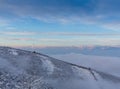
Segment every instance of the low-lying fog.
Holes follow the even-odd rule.
[[[119,70],[120,66],[120,58],[118,57],[112,57],[100,56],[88,55],[78,54],[72,53],[70,54],[63,54],[51,55],[52,57],[65,61],[79,65],[80,65],[93,68],[94,69],[102,71],[106,73],[107,73],[118,76],[120,77],[120,68]]]

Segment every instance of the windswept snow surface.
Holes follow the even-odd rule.
[[[18,55],[17,50],[13,49],[10,49],[9,51],[12,55],[16,55],[17,56]]]
[[[7,47],[0,47],[0,89],[120,89],[120,78],[107,74],[100,72],[96,70],[81,66],[76,65],[62,61],[56,59],[39,53],[21,50]],[[15,55],[14,53],[15,51]],[[17,52],[17,56],[16,54]]]
[[[47,70],[49,74],[52,74],[54,71],[54,64],[49,60],[47,60],[43,59],[42,62],[43,67]]]

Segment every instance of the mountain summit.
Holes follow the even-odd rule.
[[[93,69],[84,67],[62,61],[56,59],[40,53],[22,50],[8,47],[0,47],[0,89],[120,89],[120,78],[114,76],[101,72],[97,71]]]

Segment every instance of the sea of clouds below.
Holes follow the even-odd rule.
[[[100,71],[114,75],[120,77],[120,68],[119,70],[120,66],[120,58],[118,57],[110,57],[102,56],[88,55],[79,54],[73,53],[69,53],[71,54],[63,54],[49,55],[60,60],[66,61],[72,63],[83,66],[92,68]]]

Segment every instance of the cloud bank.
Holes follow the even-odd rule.
[[[103,71],[103,72],[118,76],[120,77],[120,71],[119,66],[120,68],[120,62],[119,57],[106,57],[102,56],[88,55],[79,54],[71,53],[72,54],[68,54],[58,55],[60,54],[56,55],[51,55],[54,57],[58,59],[72,63],[79,65],[80,65],[92,68],[98,70]]]

